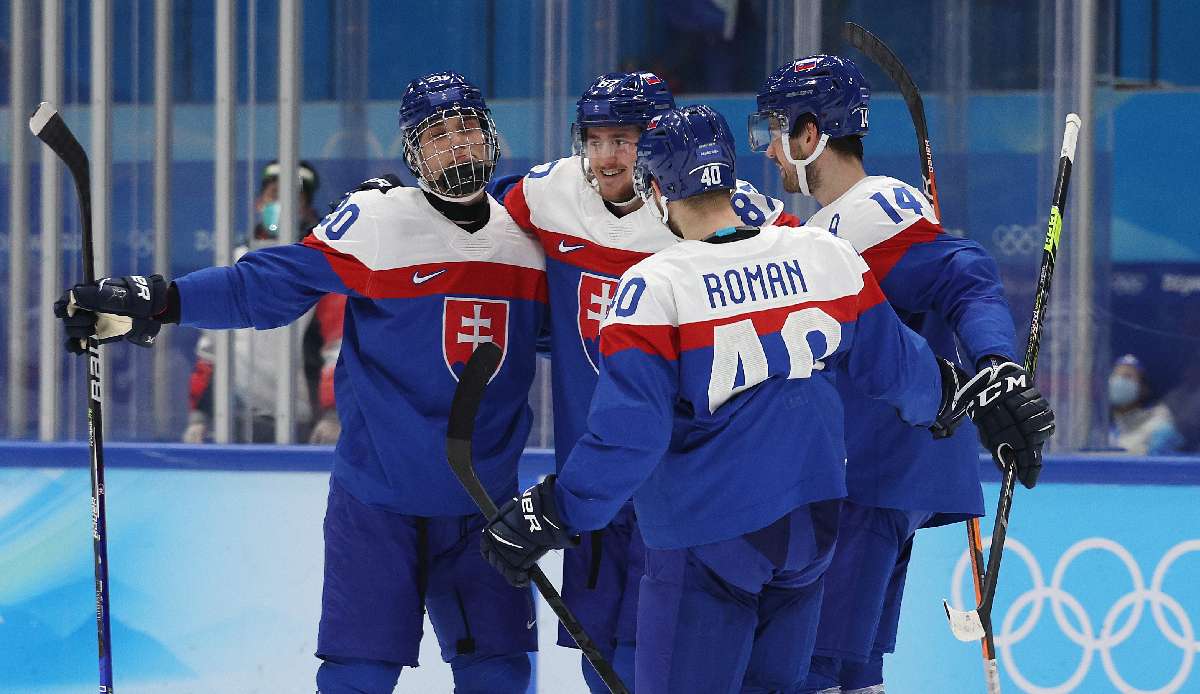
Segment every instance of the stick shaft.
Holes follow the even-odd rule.
[[[1034,305],[1024,365],[1032,383],[1036,376],[1036,370],[1043,325],[1060,238],[1071,173],[1081,121],[1073,112],[1066,117],[1062,149],[1061,148],[1055,185],[1052,196],[1042,260],[1035,292]],[[991,542],[983,595],[979,609],[981,617],[990,626],[990,616],[997,586],[1005,536],[1008,528],[1016,479],[1015,461],[1001,459],[1004,472]]]

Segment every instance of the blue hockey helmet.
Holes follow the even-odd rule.
[[[584,141],[586,129],[590,127],[635,126],[643,129],[650,119],[676,107],[674,99],[665,80],[651,72],[610,72],[597,77],[576,103],[576,120],[572,127],[573,153],[580,157],[585,178],[595,186],[595,180],[588,161]]]
[[[818,55],[788,62],[776,70],[768,77],[757,96],[757,112],[750,116],[751,146],[754,151],[765,151],[771,140],[768,126],[770,116],[786,118],[789,136],[804,114],[811,114],[816,120],[818,131],[832,138],[838,138],[866,133],[868,129],[868,118],[870,87],[857,66],[850,60],[830,55]]]
[[[667,217],[667,202],[682,200],[713,190],[722,189],[731,190],[736,187],[735,167],[736,149],[733,136],[724,117],[707,105],[695,105],[668,112],[651,120],[639,139],[634,178],[635,188],[645,201],[652,198],[651,180],[657,181],[663,197],[662,206],[664,224]]]
[[[576,128],[627,125],[645,126],[651,118],[675,107],[674,99],[664,79],[650,72],[611,72],[600,76],[588,87],[576,104]]]
[[[868,129],[870,87],[859,69],[851,60],[829,55],[817,55],[792,61],[776,69],[767,79],[757,95],[757,111],[748,118],[749,143],[753,151],[766,151],[774,137],[784,137],[783,155],[796,166],[802,193],[809,194],[804,168],[822,153],[829,139],[865,134]],[[793,159],[788,141],[805,114],[814,116],[820,139],[812,154],[801,162]]]
[[[480,90],[459,73],[447,71],[429,74],[412,81],[402,97],[399,113],[399,122],[403,139],[405,161],[421,188],[444,198],[457,199],[473,196],[484,188],[491,177],[500,156],[496,126]]]

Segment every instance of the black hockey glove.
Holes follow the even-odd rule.
[[[373,190],[377,190],[384,194],[394,188],[404,187],[404,184],[400,178],[394,174],[389,173],[380,177],[369,179],[361,183],[356,187],[343,194],[341,198],[329,204],[330,213],[337,211],[349,196],[357,192]]]
[[[570,547],[578,544],[578,537],[569,535],[557,512],[554,499],[555,475],[549,475],[540,483],[529,488],[522,495],[507,502],[499,508],[497,518],[487,525],[481,536],[481,551],[485,559],[503,575],[507,582],[516,587],[523,587],[529,585],[529,571],[548,550]]]
[[[968,378],[968,374],[952,362],[941,357],[935,357],[941,372],[941,398],[938,415],[930,429],[935,439],[947,438],[953,435],[966,413],[964,408],[956,408],[956,395]]]
[[[1018,478],[1025,487],[1031,488],[1036,485],[1042,466],[1041,452],[1044,442],[1055,432],[1054,414],[1045,398],[1031,382],[1023,367],[1011,362],[998,362],[982,369],[956,391],[948,407],[944,407],[945,419],[951,422],[950,430],[964,414],[972,419],[976,426],[981,443],[991,453],[998,466],[1003,470],[1003,459],[1015,461]],[[944,420],[940,413],[939,424]]]
[[[89,284],[80,284],[64,293],[54,306],[55,315],[63,320],[68,336],[66,347],[72,353],[86,352],[86,338],[95,335],[101,344],[124,339],[142,347],[151,347],[161,326],[160,317],[165,313],[167,305],[168,284],[161,275],[104,278]]]

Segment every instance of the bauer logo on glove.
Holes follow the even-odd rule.
[[[64,293],[54,306],[55,315],[62,319],[68,335],[67,350],[73,353],[83,353],[86,349],[86,339],[94,336],[101,345],[123,339],[139,346],[151,347],[161,327],[160,317],[167,307],[168,284],[162,276],[156,274],[148,277],[137,275],[104,278],[92,283],[79,284]]]

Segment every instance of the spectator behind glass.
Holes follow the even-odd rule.
[[[341,342],[345,296],[331,294],[322,298],[312,310],[297,322],[303,334],[301,364],[296,373],[296,437],[311,443],[330,444],[335,443],[341,430],[334,405],[333,372]],[[259,443],[274,441],[274,423],[278,360],[272,357],[287,347],[282,330],[233,330],[234,392],[234,441]],[[202,443],[210,437],[212,417],[212,380],[214,357],[214,335],[204,330],[196,348],[197,360],[190,381],[188,425],[181,439],[187,443]],[[248,251],[277,243],[279,234],[278,163],[272,162],[263,169],[259,191],[254,203],[258,220],[247,242],[234,250],[235,261]],[[308,162],[302,161],[299,166],[300,190],[300,218],[297,241],[320,221],[311,201],[320,183],[316,171]]]
[[[1178,443],[1173,424],[1171,412],[1164,403],[1149,404],[1150,391],[1140,360],[1132,354],[1127,354],[1116,360],[1108,381],[1108,389],[1112,427],[1110,433],[1110,443],[1115,447],[1136,455],[1156,455],[1177,452]]]

